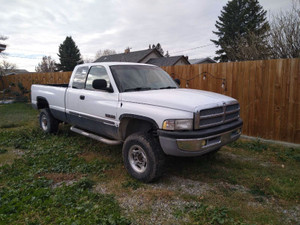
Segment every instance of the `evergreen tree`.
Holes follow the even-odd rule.
[[[269,29],[269,25],[266,19],[266,12],[259,3],[258,0],[231,0],[224,6],[220,16],[218,18],[215,25],[218,31],[212,32],[217,35],[219,39],[217,40],[210,40],[220,49],[215,52],[218,56],[214,59],[223,62],[241,60],[260,59],[255,57],[242,57],[241,54],[237,54],[240,48],[251,46],[253,49],[253,35],[255,35],[255,49],[261,53],[261,58],[265,58],[269,50],[267,43],[267,36]],[[241,46],[242,43],[245,46]]]
[[[153,44],[152,47],[152,49],[157,49],[163,56],[164,54],[164,50],[162,48],[160,43],[157,43],[157,45]],[[151,49],[151,45],[149,45],[149,49]]]
[[[164,55],[164,52],[162,48],[160,43],[157,43],[157,44],[155,48],[163,55]]]
[[[70,35],[70,37],[67,36],[63,43],[59,45],[59,52],[58,54],[60,62],[59,64],[56,64],[58,71],[72,71],[76,65],[82,63],[80,51],[77,46]]]

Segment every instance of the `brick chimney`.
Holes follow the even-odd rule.
[[[130,49],[131,48],[127,47],[124,52],[125,54],[130,53]]]

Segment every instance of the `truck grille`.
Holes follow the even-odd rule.
[[[200,129],[214,126],[224,124],[237,119],[239,118],[240,111],[240,107],[238,103],[232,103],[234,104],[225,105],[221,107],[210,108],[208,109],[204,109],[199,112],[195,114],[195,129]]]

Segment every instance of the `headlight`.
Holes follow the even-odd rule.
[[[193,128],[193,120],[191,119],[183,119],[179,120],[164,120],[162,128],[165,130],[192,130]]]

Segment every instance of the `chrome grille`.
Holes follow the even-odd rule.
[[[232,104],[225,105],[222,107],[217,107],[205,109],[203,109],[199,112],[195,114],[195,129],[200,129],[214,126],[224,124],[237,119],[239,118],[240,108],[239,104],[238,103],[234,103]]]
[[[200,116],[205,116],[213,114],[223,113],[223,107],[216,107],[218,108],[205,109],[200,111]]]
[[[200,117],[200,127],[203,126],[204,126],[217,123],[223,122],[223,115],[218,117],[209,118],[201,119]]]

